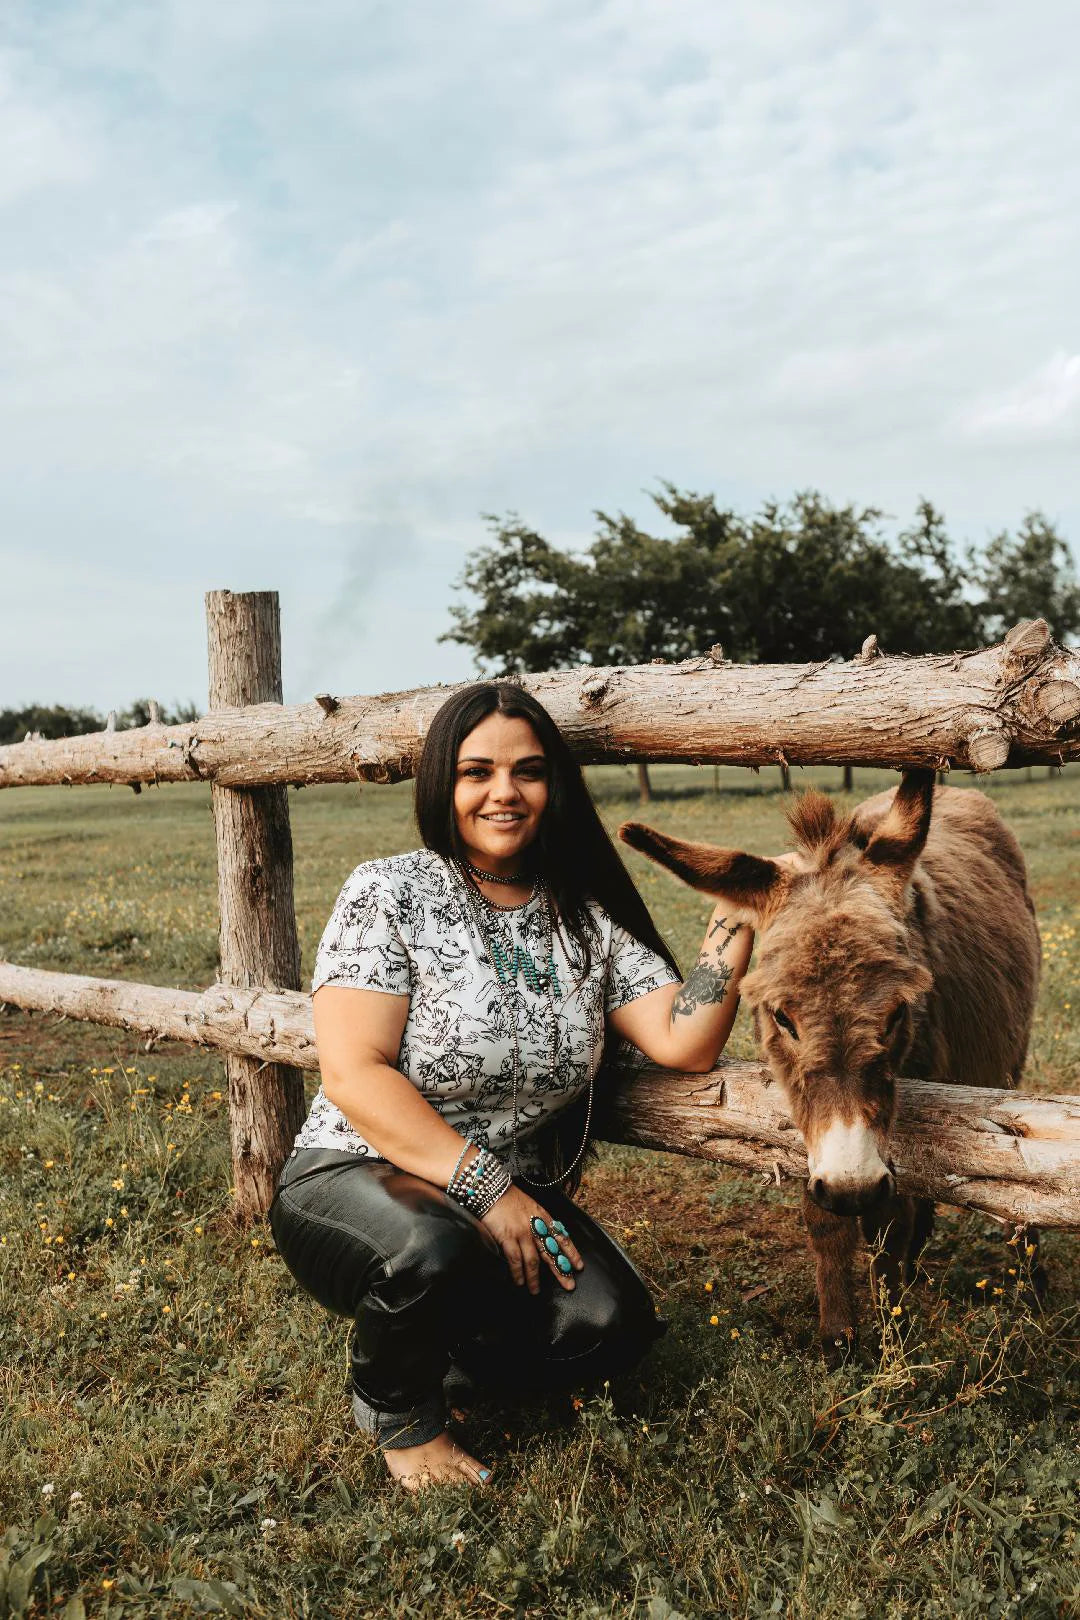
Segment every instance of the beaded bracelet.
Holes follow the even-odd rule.
[[[482,1148],[463,1172],[460,1168],[460,1162],[447,1186],[447,1194],[477,1218],[482,1218],[511,1186],[511,1178],[503,1163],[489,1150]]]

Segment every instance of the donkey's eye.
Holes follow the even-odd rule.
[[[798,1031],[793,1021],[786,1012],[781,1009],[772,1009],[772,1015],[777,1025],[782,1029],[793,1039],[797,1041],[799,1038]]]
[[[890,1014],[885,1025],[882,1039],[884,1044],[890,1043],[901,1027],[906,1009],[905,1003],[901,1002]]]

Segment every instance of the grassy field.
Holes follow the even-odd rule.
[[[604,1148],[583,1193],[644,1270],[672,1327],[644,1368],[600,1396],[520,1410],[476,1409],[463,1432],[496,1471],[487,1492],[449,1491],[415,1502],[392,1491],[370,1443],[351,1428],[345,1389],[346,1323],[326,1318],[301,1298],[263,1229],[240,1234],[229,1221],[227,1124],[220,1065],[179,1046],[149,1053],[117,1032],[7,1011],[0,1033],[0,1614],[336,1616],[806,1616],[815,1619],[1080,1616],[1077,1236],[1050,1234],[1045,1247],[1053,1288],[1042,1314],[1017,1295],[1016,1256],[988,1221],[943,1211],[905,1343],[883,1322],[884,1351],[830,1375],[817,1356],[811,1275],[791,1183],[779,1188],[670,1156]],[[216,906],[209,793],[195,785],[154,791],[30,790],[0,794],[0,955],[26,964],[197,987],[215,976]],[[1041,770],[989,785],[1027,851],[1046,952],[1043,985],[1027,1084],[1037,1091],[1079,1091],[1080,771],[1049,781]],[[305,973],[340,883],[356,861],[413,847],[409,788],[340,788],[292,794],[297,900]],[[784,848],[783,800],[769,775],[705,771],[658,769],[655,825],[762,850]],[[707,905],[645,862],[629,857],[657,920],[686,964],[698,944]],[[637,812],[630,770],[593,772],[594,790],[611,825]],[[860,797],[891,779],[860,772]],[[800,773],[837,789],[840,772]],[[751,1050],[742,1019],[731,1050]]]

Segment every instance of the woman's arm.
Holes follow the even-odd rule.
[[[409,996],[324,984],[312,997],[315,1032],[324,1092],[360,1135],[391,1163],[445,1188],[462,1151],[463,1140],[395,1066],[409,1008]]]
[[[738,1008],[738,986],[746,971],[753,947],[753,931],[747,924],[728,921],[723,902],[712,913],[697,961],[684,983],[662,987],[624,1005],[607,1017],[611,1027],[656,1063],[676,1069],[704,1072],[712,1068],[726,1043]]]
[[[454,1130],[395,1066],[409,1008],[409,996],[324,984],[313,996],[314,1023],[324,1092],[360,1135],[393,1165],[445,1189],[459,1162],[469,1163],[478,1150]],[[535,1215],[552,1219],[546,1208],[513,1185],[482,1218],[502,1250],[514,1281],[538,1293],[541,1263],[545,1263],[562,1289],[573,1290],[574,1278],[560,1274],[552,1257],[539,1246],[530,1224]],[[572,1237],[559,1240],[576,1272],[584,1268]]]

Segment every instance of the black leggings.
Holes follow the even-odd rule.
[[[538,1296],[513,1283],[504,1256],[485,1226],[434,1185],[384,1162],[366,1161],[347,1151],[314,1148],[295,1151],[286,1163],[269,1216],[278,1249],[296,1280],[327,1309],[355,1319],[351,1353],[354,1414],[384,1447],[415,1445],[435,1437],[446,1426],[442,1382],[453,1363],[479,1388],[503,1395],[541,1392],[595,1382],[635,1364],[662,1329],[646,1286],[628,1258],[596,1222],[555,1188],[536,1193],[537,1201],[567,1226],[585,1264],[572,1291],[561,1288],[544,1266]]]

